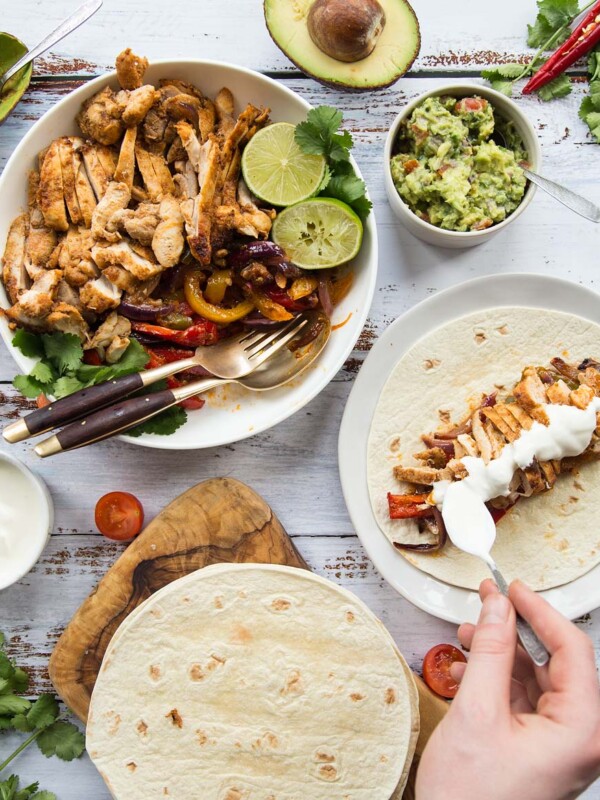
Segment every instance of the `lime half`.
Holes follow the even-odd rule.
[[[362,241],[363,227],[360,219],[348,205],[336,199],[318,197],[301,202],[285,209],[277,215],[272,228],[272,238],[275,243],[282,247],[292,262],[305,269],[322,269],[338,266],[349,261],[358,254]]]
[[[295,141],[295,126],[288,123],[275,123],[264,128],[254,135],[243,151],[242,162],[242,171],[245,182],[252,193],[265,202],[277,206],[288,206],[306,199],[317,193],[323,181],[326,170],[325,156],[304,154]]]

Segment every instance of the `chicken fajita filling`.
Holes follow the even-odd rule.
[[[414,454],[415,466],[394,466],[394,478],[410,487],[406,493],[388,493],[389,519],[415,519],[420,531],[429,535],[423,544],[408,544],[394,543],[397,548],[435,551],[444,547],[447,536],[438,500],[447,484],[471,478],[470,472],[475,466],[482,468],[502,459],[504,449],[513,444],[537,425],[550,426],[549,407],[556,405],[591,411],[600,403],[600,363],[590,357],[578,364],[570,364],[557,357],[546,367],[527,366],[511,393],[482,395],[466,416],[455,425],[450,420],[442,427],[421,437],[425,449]],[[577,454],[561,458],[535,458],[512,472],[505,492],[488,500],[487,505],[496,522],[520,499],[550,491],[561,473],[572,471],[589,461],[600,458],[600,429],[594,416],[590,426],[591,438],[583,450],[576,450]]]
[[[197,86],[165,76],[156,87],[142,82],[148,62],[127,49],[116,60],[119,90],[106,87],[83,103],[76,120],[82,135],[55,138],[39,155],[38,168],[29,172],[28,209],[10,225],[2,265],[2,279],[11,306],[3,311],[10,325],[39,333],[67,332],[80,338],[88,363],[116,364],[134,337],[149,351],[149,367],[185,356],[185,350],[213,344],[242,326],[263,326],[291,319],[293,315],[310,308],[322,308],[327,315],[350,288],[351,275],[325,270],[318,273],[296,267],[269,237],[276,212],[252,196],[241,175],[241,156],[246,145],[269,121],[269,109],[248,104],[236,115],[233,95],[226,86],[210,99]]]

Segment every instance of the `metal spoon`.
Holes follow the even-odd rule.
[[[153,417],[162,411],[178,403],[214,388],[230,383],[236,383],[252,391],[263,392],[280,387],[299,376],[317,359],[327,343],[331,332],[330,320],[320,311],[306,311],[303,315],[309,322],[299,335],[296,348],[284,347],[245,377],[236,379],[205,378],[181,387],[132,398],[94,413],[82,420],[69,425],[57,434],[43,441],[34,448],[37,455],[43,458],[100,441],[121,433]],[[302,344],[303,339],[318,326],[318,332],[306,345]]]
[[[49,34],[37,45],[29,51],[3,74],[0,78],[0,94],[6,83],[20,70],[40,55],[52,47],[82,24],[101,8],[103,0],[90,0],[78,8],[75,12],[66,19],[54,30]]]
[[[527,168],[523,167],[524,174],[531,182],[553,197],[571,210],[587,219],[596,223],[600,223],[600,208],[595,204],[582,196],[563,186],[540,175]],[[495,130],[492,138],[499,145],[503,147],[507,146],[505,138],[501,131]]]

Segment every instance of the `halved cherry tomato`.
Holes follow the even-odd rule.
[[[458,113],[463,112],[477,112],[486,108],[488,104],[486,99],[474,97],[467,97],[460,100],[456,103],[455,109]]]
[[[38,408],[43,408],[49,405],[51,401],[47,398],[45,394],[41,393],[36,399],[36,404]]]
[[[95,512],[95,520],[98,530],[109,539],[121,541],[131,539],[138,535],[142,529],[144,518],[144,512],[141,502],[133,495],[126,492],[111,492],[100,498],[96,505]]]
[[[439,644],[430,649],[425,656],[423,663],[423,677],[428,687],[441,696],[448,699],[455,697],[458,690],[458,683],[451,677],[450,668],[453,663],[458,662],[466,663],[467,659],[461,651],[451,644]]]

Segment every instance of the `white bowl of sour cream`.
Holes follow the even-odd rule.
[[[0,591],[15,583],[27,574],[39,559],[48,542],[53,525],[54,512],[52,498],[45,484],[16,458],[4,453],[0,453]]]

